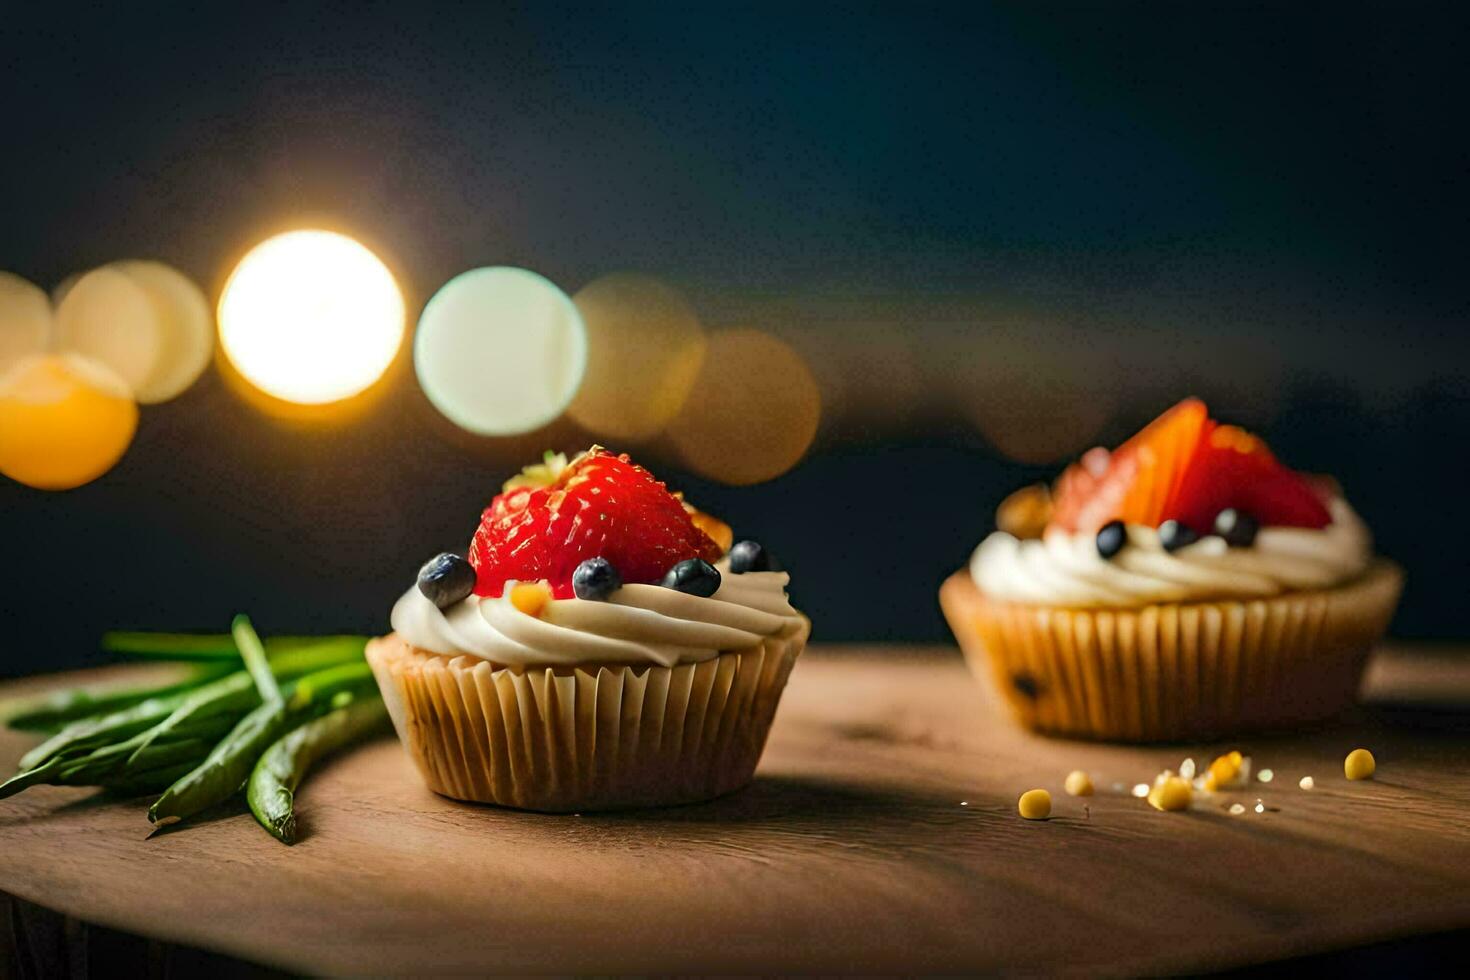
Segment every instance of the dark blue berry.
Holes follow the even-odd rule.
[[[616,568],[604,557],[595,557],[581,562],[575,570],[572,579],[574,593],[578,599],[604,601],[624,584]]]
[[[719,588],[721,581],[721,576],[718,570],[704,560],[695,558],[682,561],[673,566],[660,583],[664,587],[693,595],[704,597],[712,596]]]
[[[734,544],[729,551],[729,568],[732,573],[739,574],[750,572],[758,572],[781,571],[781,566],[770,552],[757,542],[750,540],[744,540]]]
[[[1165,551],[1172,552],[1180,549],[1198,540],[1198,534],[1188,526],[1176,520],[1171,520],[1166,521],[1158,527],[1158,533],[1160,542]]]
[[[442,553],[427,561],[419,571],[417,581],[419,591],[439,608],[446,608],[466,598],[474,589],[477,577],[475,569],[465,558],[449,553]]]
[[[1256,519],[1246,512],[1227,507],[1217,515],[1214,524],[1214,532],[1226,541],[1230,547],[1251,547],[1259,530],[1259,524]]]
[[[1125,523],[1120,520],[1113,520],[1104,525],[1096,534],[1096,545],[1099,555],[1104,559],[1110,559],[1119,553],[1128,541]]]
[[[1029,700],[1034,700],[1039,696],[1040,690],[1038,682],[1029,673],[1021,672],[1013,675],[1011,679],[1015,690]]]

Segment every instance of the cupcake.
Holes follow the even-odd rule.
[[[706,800],[740,788],[751,780],[789,673],[809,634],[810,622],[789,605],[786,576],[766,549],[751,540],[733,544],[728,526],[694,509],[626,457],[595,447],[569,462],[556,455],[507,482],[485,511],[465,558],[445,553],[429,561],[391,611],[392,633],[369,643],[367,655],[400,739],[431,790],[458,799],[553,812],[661,805]]]
[[[1032,487],[1007,499],[996,516],[1000,530],[983,540],[967,568],[952,575],[941,588],[940,603],[973,671],[994,686],[1025,728],[1065,736],[1138,741],[1196,738],[1303,724],[1334,715],[1354,700],[1367,654],[1386,629],[1402,587],[1402,571],[1374,554],[1368,530],[1331,480],[1301,475],[1281,465],[1258,437],[1210,419],[1204,403],[1188,398],[1116,450],[1093,449],[1062,474],[1053,488]]]

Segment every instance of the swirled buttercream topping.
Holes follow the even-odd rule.
[[[721,585],[712,597],[700,597],[653,585],[629,584],[617,590],[606,602],[573,598],[549,601],[537,617],[517,609],[507,598],[514,583],[508,583],[501,597],[470,596],[442,611],[413,586],[396,602],[390,618],[395,632],[414,647],[444,655],[470,655],[504,666],[554,666],[586,663],[653,664],[664,666],[708,660],[725,651],[746,648],[799,626],[802,616],[790,605],[785,590],[790,578],[785,572],[730,573],[726,562],[720,562]]]
[[[1338,499],[1330,503],[1332,522],[1323,529],[1268,527],[1261,529],[1250,547],[1230,548],[1221,537],[1209,536],[1173,552],[1164,551],[1155,528],[1128,525],[1128,544],[1110,560],[1100,557],[1093,534],[1074,534],[1051,527],[1041,538],[1022,540],[1001,532],[988,536],[973,555],[970,567],[972,579],[987,596],[1004,601],[1075,606],[1137,606],[1160,602],[1263,597],[1294,590],[1331,587],[1356,577],[1366,569],[1372,557],[1372,538],[1361,520],[1345,501]]]

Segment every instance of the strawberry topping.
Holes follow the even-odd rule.
[[[1067,531],[1092,533],[1113,519],[1153,528],[1173,519],[1200,535],[1211,534],[1217,514],[1231,507],[1249,514],[1262,525],[1322,528],[1331,521],[1322,493],[1304,477],[1280,464],[1261,439],[1234,426],[1222,425],[1210,419],[1203,401],[1188,399],[1173,407],[1111,454],[1096,448],[1064,472],[1057,482],[1052,523]]]
[[[573,597],[572,576],[580,562],[599,556],[611,562],[625,583],[656,583],[678,562],[695,557],[714,563],[722,550],[691,518],[680,500],[628,457],[595,447],[564,466],[558,466],[532,480],[516,479],[489,504],[471,544],[467,558],[477,571],[476,595],[500,597],[507,581],[547,581],[555,598]]]

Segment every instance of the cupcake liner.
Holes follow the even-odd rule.
[[[1353,703],[1368,652],[1385,632],[1401,591],[1403,574],[1394,564],[1379,560],[1360,579],[1331,589],[1299,591],[1267,599],[1163,604],[1136,608],[1066,608],[988,600],[963,569],[941,586],[941,605],[973,672],[1002,696],[1022,726],[1050,734],[1110,740],[1149,741],[1191,739],[1297,725],[1330,717]]]
[[[454,798],[533,810],[556,812],[677,804],[709,799],[740,788],[751,780],[791,668],[807,642],[810,625],[805,619],[799,628],[748,649],[726,652],[706,662],[674,666],[600,666],[514,670],[471,657],[445,657],[416,649],[395,634],[370,641],[366,652],[397,732],[430,789]]]

